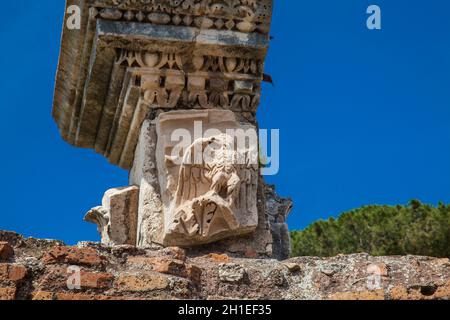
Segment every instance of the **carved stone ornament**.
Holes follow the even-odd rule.
[[[255,127],[248,125],[242,125],[237,122],[233,113],[229,111],[211,110],[201,111],[175,111],[161,114],[158,119],[157,126],[158,143],[156,157],[166,219],[163,243],[169,245],[194,244],[208,243],[222,238],[250,233],[256,229],[258,222],[256,199],[259,175],[257,135]],[[228,132],[239,130],[254,133],[255,143],[252,147],[239,149],[234,145],[235,139]],[[170,140],[174,130],[185,130],[192,139],[184,144],[184,149],[174,150],[177,144]],[[196,124],[201,126],[199,137],[195,137]],[[196,150],[199,154],[196,159]]]

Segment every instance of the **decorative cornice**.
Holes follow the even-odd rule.
[[[256,32],[266,34],[269,32],[272,12],[272,0],[224,0],[220,1],[214,0],[89,0],[89,6],[95,9],[97,14],[103,19],[142,22],[164,25],[172,25],[194,27],[205,29],[230,30],[248,33]]]

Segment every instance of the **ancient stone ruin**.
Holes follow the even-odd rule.
[[[272,187],[265,184],[260,169],[256,114],[261,96],[261,83],[264,78],[264,62],[268,48],[273,0],[67,0],[67,7],[76,6],[81,9],[81,24],[79,29],[64,28],[53,110],[53,115],[64,140],[77,147],[90,148],[103,155],[112,163],[130,172],[128,186],[107,191],[101,205],[88,212],[84,220],[97,224],[103,243],[109,245],[133,245],[143,248],[155,245],[213,249],[245,256],[287,258],[289,254],[289,238],[286,220],[292,205],[290,200],[279,198]],[[243,146],[230,132],[246,133]],[[194,137],[179,149],[180,142],[173,137]]]
[[[414,256],[373,257],[367,254],[341,255],[332,258],[298,257],[283,261],[268,259],[247,259],[214,253],[191,255],[181,248],[142,249],[124,245],[112,247],[84,242],[70,248],[59,241],[27,238],[11,232],[0,231],[0,300],[141,300],[342,300],[450,300],[450,262],[448,258],[442,259]],[[80,268],[80,287],[76,290],[68,289],[68,278],[72,273],[70,266]],[[167,318],[173,308],[168,308]]]

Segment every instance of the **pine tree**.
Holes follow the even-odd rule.
[[[365,252],[376,256],[387,255],[404,255],[408,254],[441,257],[450,257],[450,205],[440,204],[436,207],[424,204],[417,200],[413,200],[406,206],[368,206],[342,214],[338,219],[331,218],[327,221],[321,220],[311,225],[302,231],[295,231],[291,233],[292,243],[292,256],[334,256],[338,254],[348,254]]]

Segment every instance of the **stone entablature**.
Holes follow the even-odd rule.
[[[270,23],[272,1],[171,1],[167,0],[153,1],[109,1],[67,0],[67,6],[78,5],[82,10],[81,30],[63,30],[62,47],[56,85],[53,115],[64,139],[75,146],[94,149],[105,156],[112,163],[126,169],[131,169],[140,126],[150,109],[197,108],[203,109],[216,108],[231,110],[241,113],[243,118],[254,123],[256,110],[260,99],[260,84],[263,78],[264,60],[267,51],[269,39],[267,33]]]

